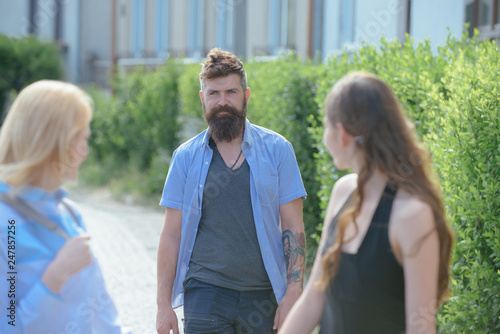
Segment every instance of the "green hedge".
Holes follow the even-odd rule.
[[[463,41],[450,41],[449,48],[441,50],[441,55],[451,59],[442,79],[443,92],[432,95],[435,103],[428,113],[432,130],[426,137],[435,162],[440,171],[447,208],[456,233],[457,240],[453,261],[452,298],[444,307],[440,315],[441,330],[447,333],[500,333],[500,112],[500,53],[494,42]]]
[[[1,115],[9,93],[12,92],[18,93],[26,86],[36,81],[43,79],[53,79],[55,80],[63,78],[63,69],[60,57],[59,47],[53,43],[44,43],[34,37],[14,38],[0,34],[0,115]],[[3,120],[4,119],[0,119],[0,126]]]

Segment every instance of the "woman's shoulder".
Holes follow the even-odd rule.
[[[394,225],[396,234],[401,240],[406,242],[421,238],[435,228],[435,220],[433,211],[431,205],[417,196],[410,194],[403,190],[399,189],[393,204],[393,209],[391,215],[391,221]]]
[[[325,217],[325,225],[328,225],[331,220],[337,213],[357,187],[357,181],[358,177],[356,173],[352,173],[341,177],[335,183],[331,194],[329,203]]]
[[[411,194],[400,188],[397,193],[396,197],[394,201],[393,211],[393,215],[401,220],[410,222],[432,215],[432,209],[430,204],[419,197]]]
[[[338,179],[335,184],[334,186],[334,190],[345,192],[350,190],[351,192],[357,187],[357,183],[358,175],[355,173],[351,173],[346,175],[345,175]]]
[[[340,201],[343,203],[353,192],[357,188],[357,184],[358,176],[356,173],[352,173],[343,176],[337,180],[333,187],[331,196],[331,200],[336,201]]]

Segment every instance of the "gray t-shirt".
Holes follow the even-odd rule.
[[[232,170],[226,165],[221,156],[210,140],[210,145],[214,150],[214,156],[210,165],[203,195],[202,214],[189,266],[184,283],[193,278],[206,283],[230,289],[241,291],[271,289],[272,287],[265,269],[256,233],[250,194],[250,168],[246,160],[237,170]]]

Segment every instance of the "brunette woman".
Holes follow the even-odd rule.
[[[320,333],[398,334],[403,333],[436,333],[435,317],[437,309],[448,293],[450,255],[454,236],[447,223],[439,188],[431,169],[430,155],[418,140],[412,125],[404,115],[397,99],[387,84],[374,75],[357,72],[345,76],[333,88],[325,101],[324,140],[337,168],[341,170],[350,169],[354,172],[343,177],[335,183],[326,214],[320,245],[307,288],[288,316],[280,334],[309,333],[320,323]]]

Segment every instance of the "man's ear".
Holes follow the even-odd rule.
[[[199,93],[202,105],[203,105],[203,93],[201,89],[199,92]]]
[[[248,86],[245,92],[245,97],[247,104],[250,97],[250,89]]]

